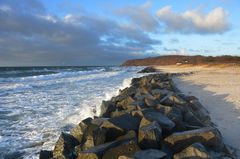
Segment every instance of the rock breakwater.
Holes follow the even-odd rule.
[[[57,159],[129,159],[133,158],[138,159],[184,159],[197,158],[201,159],[228,158],[234,158],[228,151],[227,147],[224,144],[220,133],[211,121],[208,112],[201,104],[196,97],[190,96],[186,96],[177,90],[172,81],[170,74],[153,74],[138,78],[132,79],[131,86],[119,91],[119,95],[108,101],[103,101],[101,107],[101,113],[100,117],[88,118],[82,121],[68,134],[62,133],[52,152],[46,151],[40,152],[40,159],[54,158]]]

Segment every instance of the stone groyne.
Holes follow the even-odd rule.
[[[208,112],[201,104],[197,98],[192,96],[186,96],[177,90],[172,81],[171,74],[163,74],[159,73],[149,75],[139,78],[132,79],[131,86],[120,91],[119,95],[108,101],[103,101],[101,107],[101,115],[98,117],[88,118],[80,122],[76,127],[71,130],[70,134],[62,133],[57,142],[53,151],[40,151],[40,159],[54,158],[57,159],[147,159],[190,159],[194,158],[199,159],[235,158],[229,152],[222,139],[221,134],[211,121]]]

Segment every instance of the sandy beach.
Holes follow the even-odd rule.
[[[184,93],[190,95],[196,96],[200,101],[208,110],[210,113],[211,118],[221,132],[226,144],[236,149],[236,153],[240,158],[240,138],[239,134],[240,130],[240,67],[235,66],[227,67],[213,67],[199,66],[195,67],[175,66],[157,66],[157,68],[164,72],[175,73],[193,73],[174,77],[173,79],[178,88]]]

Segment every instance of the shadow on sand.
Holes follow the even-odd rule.
[[[211,118],[212,121],[221,132],[225,143],[234,149],[235,153],[238,157],[239,159],[240,155],[240,134],[239,136],[240,128],[240,111],[236,109],[236,107],[233,103],[226,101],[226,97],[230,95],[226,94],[216,94],[216,92],[213,92],[206,90],[207,85],[201,85],[194,83],[191,81],[185,81],[181,79],[181,76],[174,76],[173,80],[179,90],[185,94],[188,95],[196,96],[205,108],[209,111]]]

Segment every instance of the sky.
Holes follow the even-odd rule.
[[[239,17],[240,13],[240,0],[183,0],[179,1],[173,0],[152,0],[148,1],[144,0],[120,0],[87,0],[89,1],[80,0],[0,0],[0,66],[54,66],[97,65],[118,65],[129,59],[136,59],[164,55],[204,55],[208,56],[229,55],[235,55],[240,56],[240,21]]]

